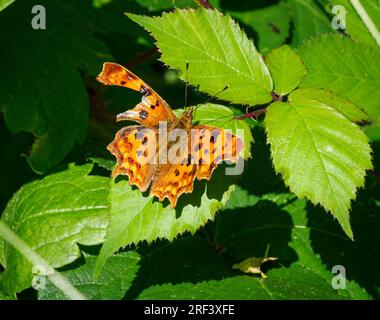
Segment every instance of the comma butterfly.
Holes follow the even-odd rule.
[[[107,62],[103,66],[102,72],[98,75],[97,80],[106,85],[113,85],[126,87],[141,92],[143,96],[142,101],[132,109],[118,115],[116,121],[128,120],[140,123],[140,125],[133,125],[125,127],[117,132],[114,140],[106,147],[117,159],[117,164],[111,176],[128,175],[130,185],[136,185],[142,193],[150,188],[150,194],[156,196],[161,202],[167,197],[174,209],[180,194],[193,192],[194,178],[210,180],[212,174],[218,163],[224,160],[236,163],[239,155],[244,146],[242,140],[237,136],[223,129],[204,125],[192,125],[193,110],[192,106],[178,118],[168,104],[149,86],[137,76],[119,64]]]

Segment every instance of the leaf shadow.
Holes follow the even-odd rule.
[[[297,254],[289,245],[291,238],[291,232],[294,225],[290,214],[274,202],[266,200],[260,200],[254,205],[249,207],[228,209],[223,212],[218,218],[215,223],[214,233],[215,235],[214,240],[219,247],[222,246],[233,258],[237,262],[252,257],[263,257],[268,245],[270,246],[269,256],[275,257],[279,258],[278,262],[283,266],[288,267],[294,262],[298,260]]]
[[[315,254],[319,256],[323,264],[331,271],[335,265],[340,265],[344,267],[346,271],[346,279],[354,281],[367,291],[374,299],[380,299],[380,294],[378,289],[380,285],[380,260],[379,256],[380,252],[380,208],[369,197],[363,196],[360,202],[355,202],[351,214],[351,219],[354,236],[354,241],[350,240],[343,232],[338,222],[335,220],[320,207],[315,207],[309,204],[307,210],[308,226],[310,229],[310,237],[311,245]],[[335,275],[332,273],[331,278]],[[364,190],[360,193],[364,194]],[[367,198],[365,202],[363,198]]]
[[[288,266],[298,258],[293,249],[289,247],[292,221],[288,213],[270,201],[260,201],[257,205],[245,209],[227,210],[219,214],[214,225],[215,232],[211,241],[202,235],[202,230],[194,236],[185,235],[178,238],[174,242],[164,241],[158,241],[152,244],[141,245],[137,250],[141,256],[140,267],[132,286],[126,293],[123,299],[135,299],[147,287],[169,283],[173,284],[188,283],[198,283],[211,280],[219,280],[244,274],[237,270],[232,269],[233,264],[252,256],[263,257],[267,244],[272,244],[269,255],[278,257],[281,265]],[[279,267],[277,262],[266,266],[262,270],[266,270]],[[217,241],[222,241],[227,238],[222,244],[226,250],[220,251],[217,247]],[[221,229],[215,225],[223,226]]]
[[[195,178],[193,192],[181,195],[178,200],[177,205],[175,209],[176,213],[176,218],[180,218],[181,215],[184,209],[187,205],[191,205],[197,208],[200,208],[202,203],[202,199],[205,195],[210,200],[214,199],[220,202],[223,197],[224,193],[228,191],[229,187],[233,184],[237,183],[237,176],[227,176],[225,173],[227,166],[226,164],[220,164],[215,170],[210,181],[204,180],[199,181]]]
[[[352,203],[351,222],[355,241],[351,241],[344,233],[338,222],[333,219],[331,215],[326,213],[322,208],[313,206],[309,204],[307,208],[308,227],[310,227],[310,240],[314,252],[319,255],[322,262],[330,271],[334,265],[342,265],[346,270],[346,276],[348,280],[353,280],[363,288],[375,299],[380,299],[380,274],[378,271],[380,268],[380,199],[380,180],[370,171],[366,177],[365,189],[360,189],[356,200]],[[376,171],[380,168],[379,156],[380,142],[372,143],[374,154],[373,164]]]
[[[267,143],[266,135],[264,129],[258,125],[253,128],[253,134],[255,141],[251,148],[252,159],[250,159],[246,162],[243,174],[239,179],[239,185],[250,194],[260,196],[268,193],[277,192],[288,192],[282,180],[281,175],[277,174],[274,170],[270,153],[270,149]]]

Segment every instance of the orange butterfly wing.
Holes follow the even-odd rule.
[[[193,190],[194,181],[196,174],[196,164],[189,164],[172,164],[162,165],[158,168],[157,172],[157,176],[154,178],[151,189],[150,194],[158,197],[161,202],[165,197],[169,199],[172,208],[174,208],[180,195],[184,193],[191,193]]]
[[[138,122],[143,126],[129,126],[118,131],[113,142],[109,144],[107,148],[117,159],[117,165],[112,175],[124,174],[128,175],[130,183],[135,185],[143,192],[147,190],[152,181],[150,194],[158,197],[160,201],[167,197],[174,209],[180,194],[192,192],[195,178],[209,180],[214,170],[221,161],[228,160],[235,163],[244,146],[240,138],[222,129],[204,125],[191,126],[191,117],[185,116],[179,120],[174,114],[170,107],[157,93],[138,77],[122,66],[114,63],[104,63],[102,71],[96,79],[106,85],[118,85],[143,93],[142,101],[132,109],[118,115],[116,120],[130,120]],[[177,127],[188,130],[188,149],[181,157],[179,163],[157,164],[158,139],[157,128],[160,121],[167,121],[169,128],[173,129]],[[152,137],[141,134],[146,127],[154,129]]]
[[[189,148],[187,153],[183,154],[180,159],[180,163],[170,164],[158,165],[152,185],[150,194],[157,196],[161,202],[165,197],[169,199],[173,208],[174,208],[180,195],[192,192],[195,178],[199,180],[204,179],[210,180],[213,172],[219,163],[227,160],[231,162],[236,163],[240,153],[245,146],[239,137],[229,132],[222,129],[209,126],[198,125],[190,128],[189,135]]]
[[[152,183],[150,194],[158,197],[161,202],[165,197],[169,199],[172,208],[174,208],[180,195],[184,193],[191,193],[193,189],[194,180],[196,176],[197,167],[193,157],[189,154],[190,148],[190,140],[188,139],[180,143],[182,144],[187,142],[187,146],[175,161],[168,156],[168,162],[164,164],[159,164]]]
[[[192,131],[191,144],[191,152],[194,156],[198,164],[197,173],[197,180],[205,179],[210,180],[212,173],[220,162],[225,161],[229,161],[236,164],[239,155],[244,147],[242,140],[237,136],[229,132],[222,129],[210,126],[200,125],[191,127],[196,131]]]
[[[157,127],[160,121],[167,121],[171,123],[177,120],[177,119],[172,110],[165,100],[160,97],[151,87],[133,73],[121,65],[114,63],[108,62],[103,64],[103,69],[96,79],[100,82],[106,85],[113,85],[126,87],[139,92],[143,93],[142,101],[132,109],[125,112],[117,116],[117,121],[124,120],[129,120],[138,122],[143,125],[150,128]]]
[[[112,176],[116,176],[120,174],[128,175],[130,185],[135,185],[143,192],[147,190],[153,177],[155,169],[156,156],[155,143],[153,145],[151,139],[156,139],[156,136],[149,135],[143,132],[144,127],[138,125],[125,127],[118,131],[113,141],[106,147],[117,159],[117,163],[116,167],[112,173]]]

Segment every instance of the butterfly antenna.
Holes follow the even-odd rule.
[[[185,81],[185,109],[187,108],[188,92],[188,74],[189,66],[189,62],[186,62],[186,66]]]
[[[203,104],[205,104],[209,102],[215,97],[216,97],[222,93],[222,92],[226,91],[229,87],[227,84],[225,87],[212,96],[207,99]]]

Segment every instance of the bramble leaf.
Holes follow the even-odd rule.
[[[271,73],[273,79],[274,85],[274,91],[278,94],[283,95],[287,94],[297,88],[300,83],[302,79],[307,73],[306,69],[303,64],[299,56],[289,47],[289,46],[285,45],[277,49],[272,50],[266,58],[266,62]]]
[[[92,168],[92,164],[82,166],[70,166],[67,170],[50,175],[43,179],[25,185],[16,193],[8,204],[0,220],[6,224],[39,255],[50,263],[54,267],[60,267],[77,259],[81,255],[77,244],[92,245],[101,243],[104,239],[109,219],[109,207],[108,203],[109,189],[109,178],[88,175]],[[33,267],[29,261],[0,237],[0,262],[6,268],[3,274],[1,285],[4,291],[11,295],[31,286],[32,275],[31,271]]]
[[[201,9],[197,10],[190,9],[176,10],[170,13],[165,13],[160,17],[151,17],[126,14],[130,18],[148,30],[157,41],[157,45],[162,53],[161,60],[172,68],[180,70],[184,79],[186,64],[189,63],[188,81],[191,85],[198,86],[200,90],[213,96],[228,85],[228,89],[219,94],[218,98],[236,103],[253,105],[266,103],[271,101],[272,81],[268,70],[261,56],[255,48],[253,43],[233,20],[230,16],[225,16],[216,10]]]
[[[300,87],[307,87],[320,88],[330,90],[348,99],[367,112],[373,120],[380,121],[380,89],[380,69],[374,61],[380,61],[380,51],[376,48],[367,46],[338,35],[325,35],[306,42],[298,51],[308,71],[308,73],[301,83]]]
[[[371,159],[371,150],[366,137],[357,125],[353,123],[338,111],[334,104],[339,105],[339,100],[331,100],[329,96],[317,100],[315,96],[309,97],[305,91],[296,91],[289,96],[289,103],[276,102],[269,106],[265,121],[274,166],[277,172],[282,174],[285,182],[298,197],[306,197],[316,204],[320,204],[337,218],[343,229],[349,237],[353,237],[349,219],[350,201],[355,198],[357,188],[364,186],[365,170],[372,168]]]
[[[16,0],[0,0],[0,11],[4,10],[7,7],[15,1]]]
[[[310,88],[302,88],[293,93],[293,97],[300,97],[305,96],[309,98],[314,100],[319,101],[332,107],[336,109],[350,120],[353,122],[366,122],[371,120],[368,114],[357,106],[348,100],[344,98],[340,97],[332,92],[320,89]]]

